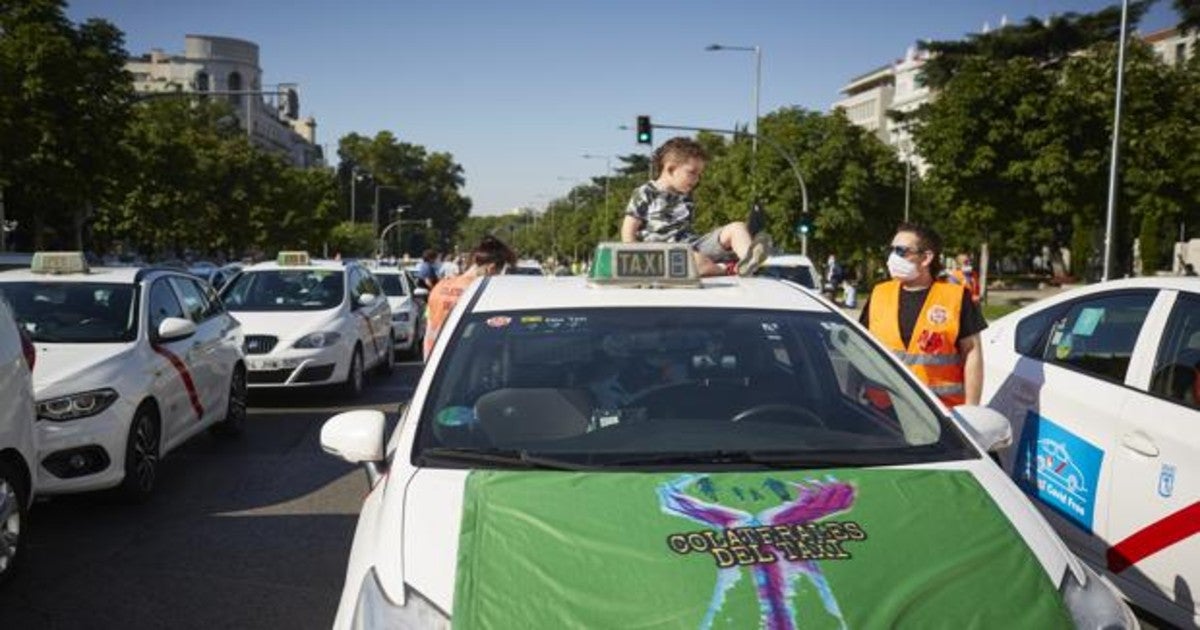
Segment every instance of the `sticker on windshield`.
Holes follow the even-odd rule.
[[[1012,474],[1015,481],[1026,493],[1036,498],[1088,532],[1092,532],[1096,489],[1104,455],[1102,450],[1031,410],[1023,427]]]
[[[492,328],[500,328],[508,326],[512,322],[512,317],[502,316],[494,316],[487,319],[486,324]]]
[[[1071,334],[1079,336],[1091,336],[1102,319],[1104,314],[1104,308],[1090,307],[1082,309],[1072,329]]]

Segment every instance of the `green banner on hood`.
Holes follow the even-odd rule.
[[[452,620],[456,628],[678,628],[1009,627],[1054,628],[1072,625],[1056,588],[1005,516],[968,472],[857,469],[821,471],[820,476],[790,473],[643,474],[476,471],[467,479]]]

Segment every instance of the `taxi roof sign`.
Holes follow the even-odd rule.
[[[32,273],[55,274],[88,273],[89,267],[82,251],[46,251],[44,252],[35,252],[31,261],[30,268]]]
[[[699,273],[690,247],[683,243],[635,243],[601,242],[597,246],[589,278],[592,283],[604,285],[616,285],[630,287],[700,287]]]
[[[307,251],[280,251],[277,256],[277,264],[280,266],[307,266],[311,264],[309,255]]]

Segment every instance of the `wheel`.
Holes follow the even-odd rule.
[[[763,419],[785,417],[798,418],[807,424],[824,429],[828,428],[820,416],[805,408],[788,404],[763,404],[754,406],[739,412],[730,419],[731,422],[752,422],[761,416]]]
[[[240,436],[244,431],[247,415],[247,406],[248,392],[245,369],[240,366],[236,366],[231,377],[229,396],[226,415],[224,419],[210,427],[210,431],[213,435],[226,438]]]
[[[156,484],[159,459],[159,440],[160,436],[158,420],[154,412],[146,408],[139,408],[131,424],[125,454],[125,476],[118,490],[123,499],[135,502],[143,501],[151,495]]]
[[[0,462],[0,584],[9,580],[15,571],[23,554],[24,540],[28,538],[27,517],[28,490],[22,477],[15,466],[8,462]]]
[[[348,398],[354,398],[360,395],[364,388],[364,382],[365,378],[362,351],[357,345],[353,352],[349,369],[346,379],[342,385],[343,394]]]

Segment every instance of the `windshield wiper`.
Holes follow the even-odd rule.
[[[606,465],[622,466],[684,464],[754,464],[772,468],[797,468],[810,469],[817,468],[862,467],[900,464],[912,460],[901,453],[887,451],[881,452],[846,450],[826,450],[807,452],[785,451],[752,451],[713,450],[709,451],[675,452],[640,454],[620,459],[605,461]]]
[[[513,465],[553,470],[584,470],[592,468],[586,465],[563,459],[530,454],[527,449],[492,449],[436,447],[423,450],[415,462],[419,465],[426,465],[431,461],[462,463]]]

